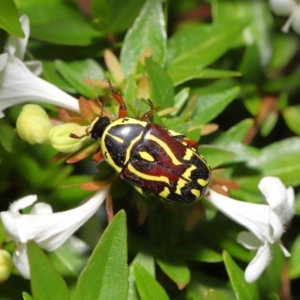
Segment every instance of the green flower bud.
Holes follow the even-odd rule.
[[[85,135],[86,133],[86,126],[81,126],[77,124],[73,123],[65,123],[67,124],[58,125],[53,127],[50,132],[49,137],[50,142],[53,148],[57,150],[58,151],[65,153],[70,153],[75,152],[82,148],[85,143],[90,138],[84,137],[79,139],[75,138],[71,138],[68,136],[72,133],[79,136],[80,137]]]
[[[1,249],[0,250],[0,281],[4,281],[9,278],[10,274],[11,274],[12,264],[12,259],[10,253],[5,250]]]
[[[17,120],[16,125],[18,134],[20,138],[26,141],[31,144],[38,144],[46,142],[48,139],[49,133],[53,125],[52,125],[48,116],[44,109],[37,105],[33,104],[28,104],[23,107],[21,112]]]

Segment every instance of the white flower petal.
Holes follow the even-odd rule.
[[[43,66],[41,61],[25,61],[24,63],[25,65],[34,75],[39,76],[42,74],[43,70]]]
[[[8,58],[8,54],[6,53],[2,54],[0,56],[0,72],[4,69],[7,63]]]
[[[252,283],[258,279],[264,270],[268,265],[271,259],[271,251],[269,243],[265,240],[265,241],[264,245],[260,247],[255,257],[254,258],[247,267],[245,271],[245,279],[248,283]]]
[[[12,212],[17,213],[21,210],[31,205],[35,202],[37,201],[37,195],[28,195],[12,203],[9,208],[9,212]]]
[[[72,111],[79,112],[78,100],[72,97],[46,81],[36,76],[26,67],[24,63],[17,58],[8,54],[8,58],[6,66],[0,73],[0,81],[2,86],[0,90],[0,113],[3,117],[2,111],[6,108],[21,103],[32,102],[36,101],[49,103],[72,110]]]
[[[52,214],[53,212],[52,208],[49,204],[41,202],[40,203],[36,203],[33,207],[30,212],[31,215],[43,215]]]
[[[255,234],[260,240],[264,240],[265,236],[269,241],[273,241],[271,227],[270,229],[269,220],[270,208],[266,205],[260,204],[256,204],[239,201],[222,195],[211,190],[210,191],[210,195],[206,199],[216,207],[223,213]]]
[[[289,16],[293,11],[297,4],[296,3],[294,0],[269,0],[269,2],[271,9],[275,14],[283,16]]]
[[[259,248],[262,244],[261,240],[260,240],[252,233],[247,231],[243,231],[239,233],[237,237],[237,242],[244,246],[247,249],[251,250],[255,250]]]
[[[15,252],[13,256],[13,262],[16,267],[22,276],[22,277],[26,279],[30,279],[30,270],[28,258],[27,253],[27,245],[25,244],[21,244],[18,252]]]
[[[285,256],[286,257],[290,257],[291,255],[289,251],[284,247],[282,243],[279,243],[279,245]]]
[[[29,20],[27,16],[23,15],[20,19],[22,29],[23,29],[25,36],[25,38],[20,38],[10,35],[5,46],[5,50],[13,56],[17,57],[21,60],[23,60],[25,54],[27,43],[28,42],[30,29],[29,24]]]
[[[23,243],[33,240],[45,250],[52,251],[59,247],[62,244],[80,227],[96,212],[105,199],[108,191],[109,187],[105,187],[85,203],[78,207],[64,212],[42,215],[22,215],[14,213],[4,212],[1,213],[2,221],[6,231],[17,240]]]

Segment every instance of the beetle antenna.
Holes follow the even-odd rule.
[[[103,115],[104,103],[102,98],[100,98],[102,97],[98,95],[96,98],[97,101],[100,105],[101,109],[99,115],[99,117],[102,117]]]

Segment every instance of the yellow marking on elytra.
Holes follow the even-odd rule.
[[[194,153],[191,149],[187,148],[186,150],[185,157],[184,155],[183,160],[187,160],[187,161],[191,159],[194,154]]]
[[[172,130],[168,130],[168,133],[172,136],[174,137],[179,136],[183,136],[183,135]]]
[[[132,149],[135,143],[139,140],[140,140],[143,134],[143,130],[138,136],[131,140],[131,141],[127,148],[126,153],[124,164],[126,164],[130,158],[131,152]]]
[[[169,196],[170,192],[169,188],[168,187],[164,187],[164,190],[163,191],[159,193],[159,196],[163,198],[167,198]]]
[[[195,195],[196,198],[199,198],[201,194],[200,190],[195,189],[191,189],[191,193],[194,195]]]
[[[181,189],[185,186],[187,182],[186,181],[182,179],[178,179],[176,187],[176,189],[175,193],[181,195],[182,193],[181,194]]]
[[[183,172],[182,177],[186,178],[188,180],[192,179],[191,178],[191,172],[197,168],[193,165],[190,166],[190,167],[186,169],[184,173]]]
[[[208,183],[208,181],[203,179],[198,179],[197,181],[199,185],[204,186],[206,186]]]
[[[165,151],[171,159],[174,165],[180,165],[182,164],[175,156],[172,151],[165,142],[162,141],[158,138],[153,135],[151,135],[150,134],[149,139],[159,144]]]
[[[129,163],[128,166],[129,171],[141,178],[144,179],[151,181],[159,181],[167,183],[169,186],[170,184],[169,179],[167,177],[163,176],[154,176],[150,175],[140,172],[134,168],[132,164]]]
[[[121,138],[117,136],[113,135],[109,133],[106,134],[115,140],[119,143],[122,143],[120,144],[124,143],[124,140]]]
[[[146,151],[140,151],[139,154],[141,157],[143,159],[147,161],[151,162],[155,161],[154,157]]]

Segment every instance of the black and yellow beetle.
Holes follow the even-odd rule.
[[[114,90],[109,80],[107,80],[114,98],[120,104],[118,118],[112,121],[101,113],[97,118],[95,118],[87,129],[84,136],[88,136],[100,142],[100,146],[101,154],[96,157],[95,161],[99,161],[103,158],[119,173],[121,178],[133,185],[139,193],[146,197],[151,194],[173,203],[182,204],[192,203],[202,198],[207,192],[209,187],[211,176],[211,170],[205,159],[197,153],[198,143],[189,139],[183,135],[166,129],[155,123],[147,122],[147,119],[152,115],[153,111],[152,102],[150,104],[152,109],[144,114],[140,120],[132,118],[126,117],[126,108],[125,103],[122,97],[118,92]],[[73,138],[82,138],[74,134],[69,135]]]

